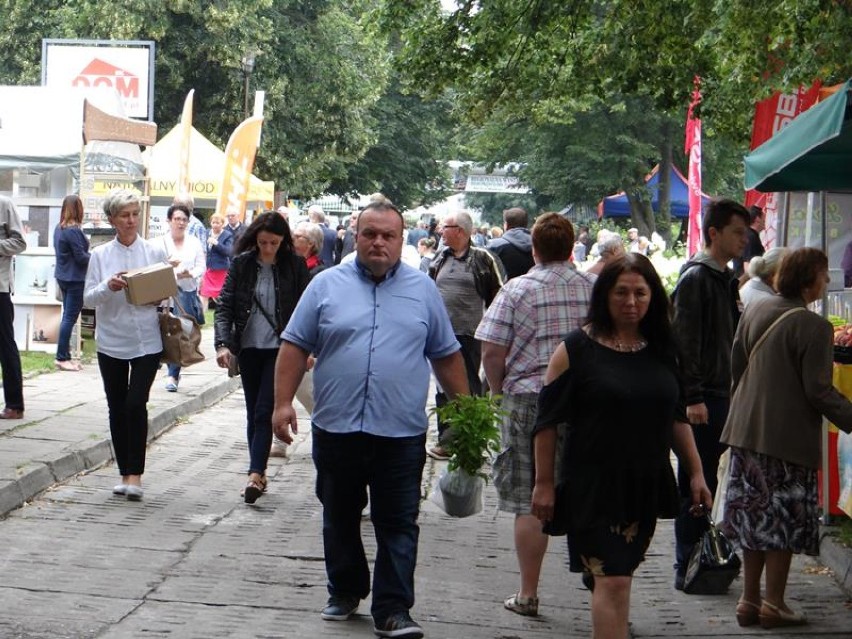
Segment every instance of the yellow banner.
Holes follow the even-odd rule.
[[[228,208],[233,207],[244,217],[251,177],[263,121],[263,117],[252,117],[242,122],[235,130],[228,141],[225,153],[225,165],[221,188],[217,202],[216,212],[224,216]]]
[[[177,183],[179,187],[179,192],[184,193],[189,193],[189,182],[190,144],[192,128],[192,117],[194,89],[191,89],[187,95],[183,108],[181,119],[181,137],[180,152]]]

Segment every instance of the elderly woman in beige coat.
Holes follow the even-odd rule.
[[[828,279],[828,263],[824,252],[809,247],[790,252],[781,262],[775,283],[779,295],[753,302],[744,313],[737,330],[732,351],[732,402],[721,440],[732,448],[722,528],[742,549],[744,557],[743,592],[735,611],[740,626],[759,624],[765,628],[805,624],[805,617],[789,609],[784,598],[792,553],[818,554],[818,533],[817,470],[820,464],[822,415],[847,432],[852,432],[852,404],[832,386],[833,330],[829,322],[805,307],[823,296]],[[765,596],[761,597],[761,576],[766,571]]]

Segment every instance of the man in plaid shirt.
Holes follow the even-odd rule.
[[[569,260],[574,242],[574,231],[571,222],[557,213],[546,213],[537,219],[532,229],[532,242],[535,265],[529,272],[506,283],[486,312],[475,333],[475,337],[482,342],[482,360],[489,386],[496,393],[503,393],[502,407],[506,412],[501,427],[502,451],[494,463],[493,478],[499,497],[499,509],[515,514],[514,535],[521,579],[520,590],[503,603],[507,609],[522,615],[535,616],[538,611],[537,589],[542,562],[549,539],[541,532],[541,523],[530,511],[534,475],[531,450],[531,435],[536,416],[536,405],[550,357],[565,335],[585,322],[594,278],[578,272]]]

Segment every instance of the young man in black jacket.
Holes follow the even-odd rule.
[[[673,330],[680,349],[687,418],[691,425],[703,467],[704,478],[712,494],[716,491],[718,460],[725,448],[719,440],[728,412],[730,397],[732,343],[741,308],[737,291],[738,283],[733,272],[727,265],[729,261],[742,255],[746,243],[749,220],[749,212],[734,200],[712,200],[705,210],[702,230],[705,248],[684,264],[673,295],[674,313]],[[695,517],[688,511],[691,503],[689,477],[679,468],[678,480],[682,504],[681,512],[675,521],[676,550],[675,587],[681,590],[691,550],[706,529],[706,519]]]

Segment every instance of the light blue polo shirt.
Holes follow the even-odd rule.
[[[449,356],[460,348],[442,300],[433,281],[424,273],[403,263],[398,264],[376,285],[357,260],[323,271],[314,277],[304,292],[282,335],[283,339],[317,356],[313,376],[315,406],[312,416],[312,424],[326,431],[336,433],[364,432],[385,437],[405,437],[423,434],[429,425],[425,411],[430,375],[429,360]]]

